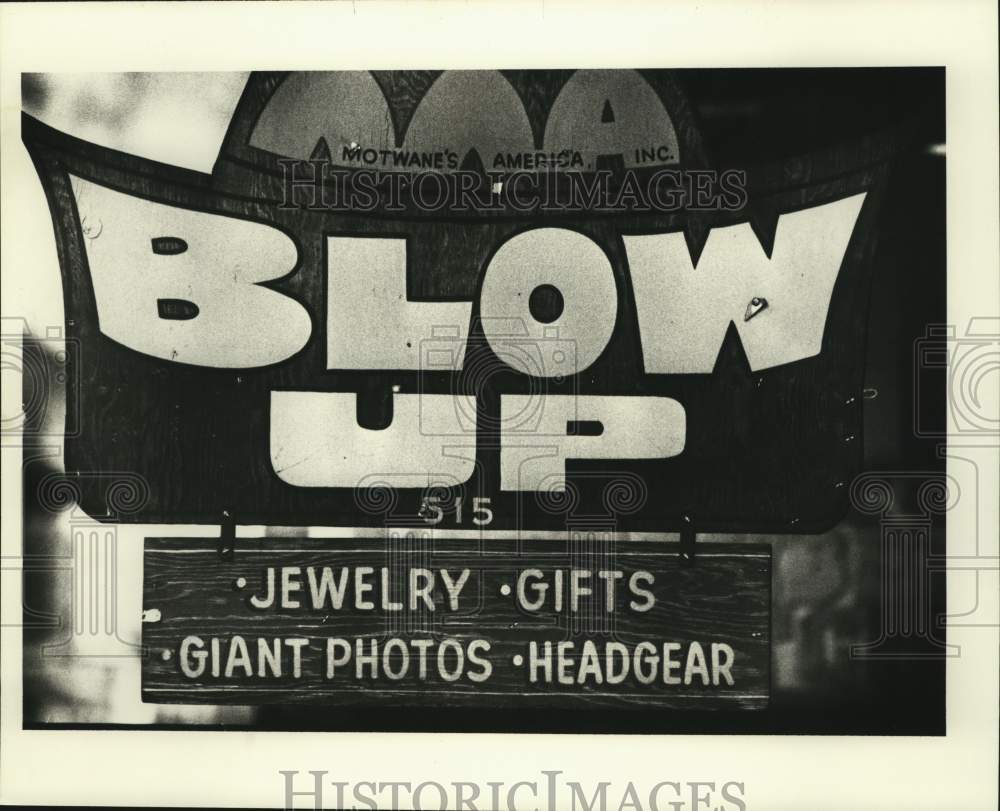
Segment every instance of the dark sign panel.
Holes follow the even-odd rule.
[[[63,273],[68,335],[81,345],[69,397],[81,429],[66,442],[66,470],[89,514],[121,522],[218,522],[224,513],[243,524],[555,529],[589,516],[627,530],[820,531],[835,523],[848,506],[845,484],[860,470],[861,392],[873,229],[889,147],[877,138],[763,167],[712,167],[676,79],[667,71],[415,72],[259,74],[251,77],[212,176],[183,171],[75,140],[26,117],[23,133],[49,198]],[[97,472],[119,471],[143,481],[143,497],[114,505]]]
[[[148,539],[145,551],[143,698],[149,702],[307,703],[352,705],[610,707],[704,709],[765,707],[770,693],[770,547],[759,545],[713,545],[691,563],[676,544],[612,543],[606,533],[581,532],[519,552],[513,541],[443,541],[394,532],[387,540],[242,539],[229,560],[219,556],[216,539]]]

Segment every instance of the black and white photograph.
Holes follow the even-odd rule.
[[[498,33],[518,24],[508,8],[358,2],[301,4],[53,4],[47,15],[16,4],[3,9],[3,40],[47,25],[52,44],[84,18],[153,37],[146,56],[135,36],[63,60],[17,36],[3,61],[3,737],[0,800],[3,804],[508,809],[996,808],[1000,374],[996,10],[985,3],[936,12],[956,26],[936,51],[930,17],[898,21],[914,37],[905,56],[871,57],[898,3],[825,4],[817,17],[858,32],[841,57],[796,13],[766,52],[704,40],[700,51],[670,26],[711,26],[731,5],[693,11],[524,4],[525,51]],[[25,768],[61,751],[72,761],[60,786],[27,780]],[[785,4],[737,20],[761,31]],[[281,20],[295,35],[254,51]],[[540,46],[562,24],[582,39]],[[204,21],[185,54],[175,35]],[[323,28],[349,53],[324,55]],[[210,41],[234,55],[209,59]]]

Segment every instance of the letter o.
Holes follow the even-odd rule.
[[[404,641],[398,638],[392,638],[385,643],[382,652],[382,667],[383,671],[388,678],[392,680],[398,680],[403,678],[407,674],[409,667],[409,652]],[[392,659],[394,655],[398,656],[400,661],[398,670],[394,670],[392,666]]]
[[[480,313],[485,337],[498,358],[519,372],[537,377],[565,377],[585,370],[596,360],[608,344],[616,324],[618,296],[613,270],[606,254],[594,241],[577,232],[558,228],[538,228],[518,234],[503,244],[493,257],[486,271],[480,295]],[[564,301],[563,311],[550,323],[541,323],[530,313],[529,302],[532,292],[541,285],[551,285],[558,289]]]
[[[437,657],[437,662],[439,677],[443,680],[449,682],[458,680],[462,674],[464,669],[464,653],[461,644],[455,640],[444,640],[438,648]],[[448,671],[445,664],[445,655],[448,650],[453,652],[457,659],[457,665],[455,671]]]

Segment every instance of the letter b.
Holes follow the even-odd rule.
[[[146,200],[74,177],[72,187],[80,215],[100,329],[108,337],[136,351],[170,361],[219,368],[252,368],[282,361],[299,351],[309,339],[312,322],[306,309],[292,298],[258,284],[286,275],[295,267],[298,250],[290,238],[274,227],[224,215],[202,212]]]

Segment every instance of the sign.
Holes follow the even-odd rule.
[[[537,543],[519,551],[516,543],[502,540],[448,541],[396,531],[388,540],[240,539],[230,560],[219,556],[217,539],[147,539],[145,551],[142,698],[153,702],[264,703],[437,706],[652,707],[690,709],[757,709],[767,705],[770,674],[770,547],[765,545],[713,545],[690,562],[676,544],[611,542],[607,533],[580,531],[559,542]]]
[[[225,514],[240,524],[432,527],[465,530],[555,530],[594,515],[621,530],[801,532],[830,528],[847,509],[846,483],[860,470],[863,361],[873,230],[890,146],[879,138],[762,167],[713,167],[683,95],[670,71],[613,71],[257,73],[250,79],[211,177],[80,142],[26,117],[22,133],[49,198],[63,275],[68,337],[80,342],[68,397],[81,429],[66,441],[66,475],[88,514],[110,521],[216,523]],[[143,482],[142,498],[114,504],[96,471],[122,471]]]

